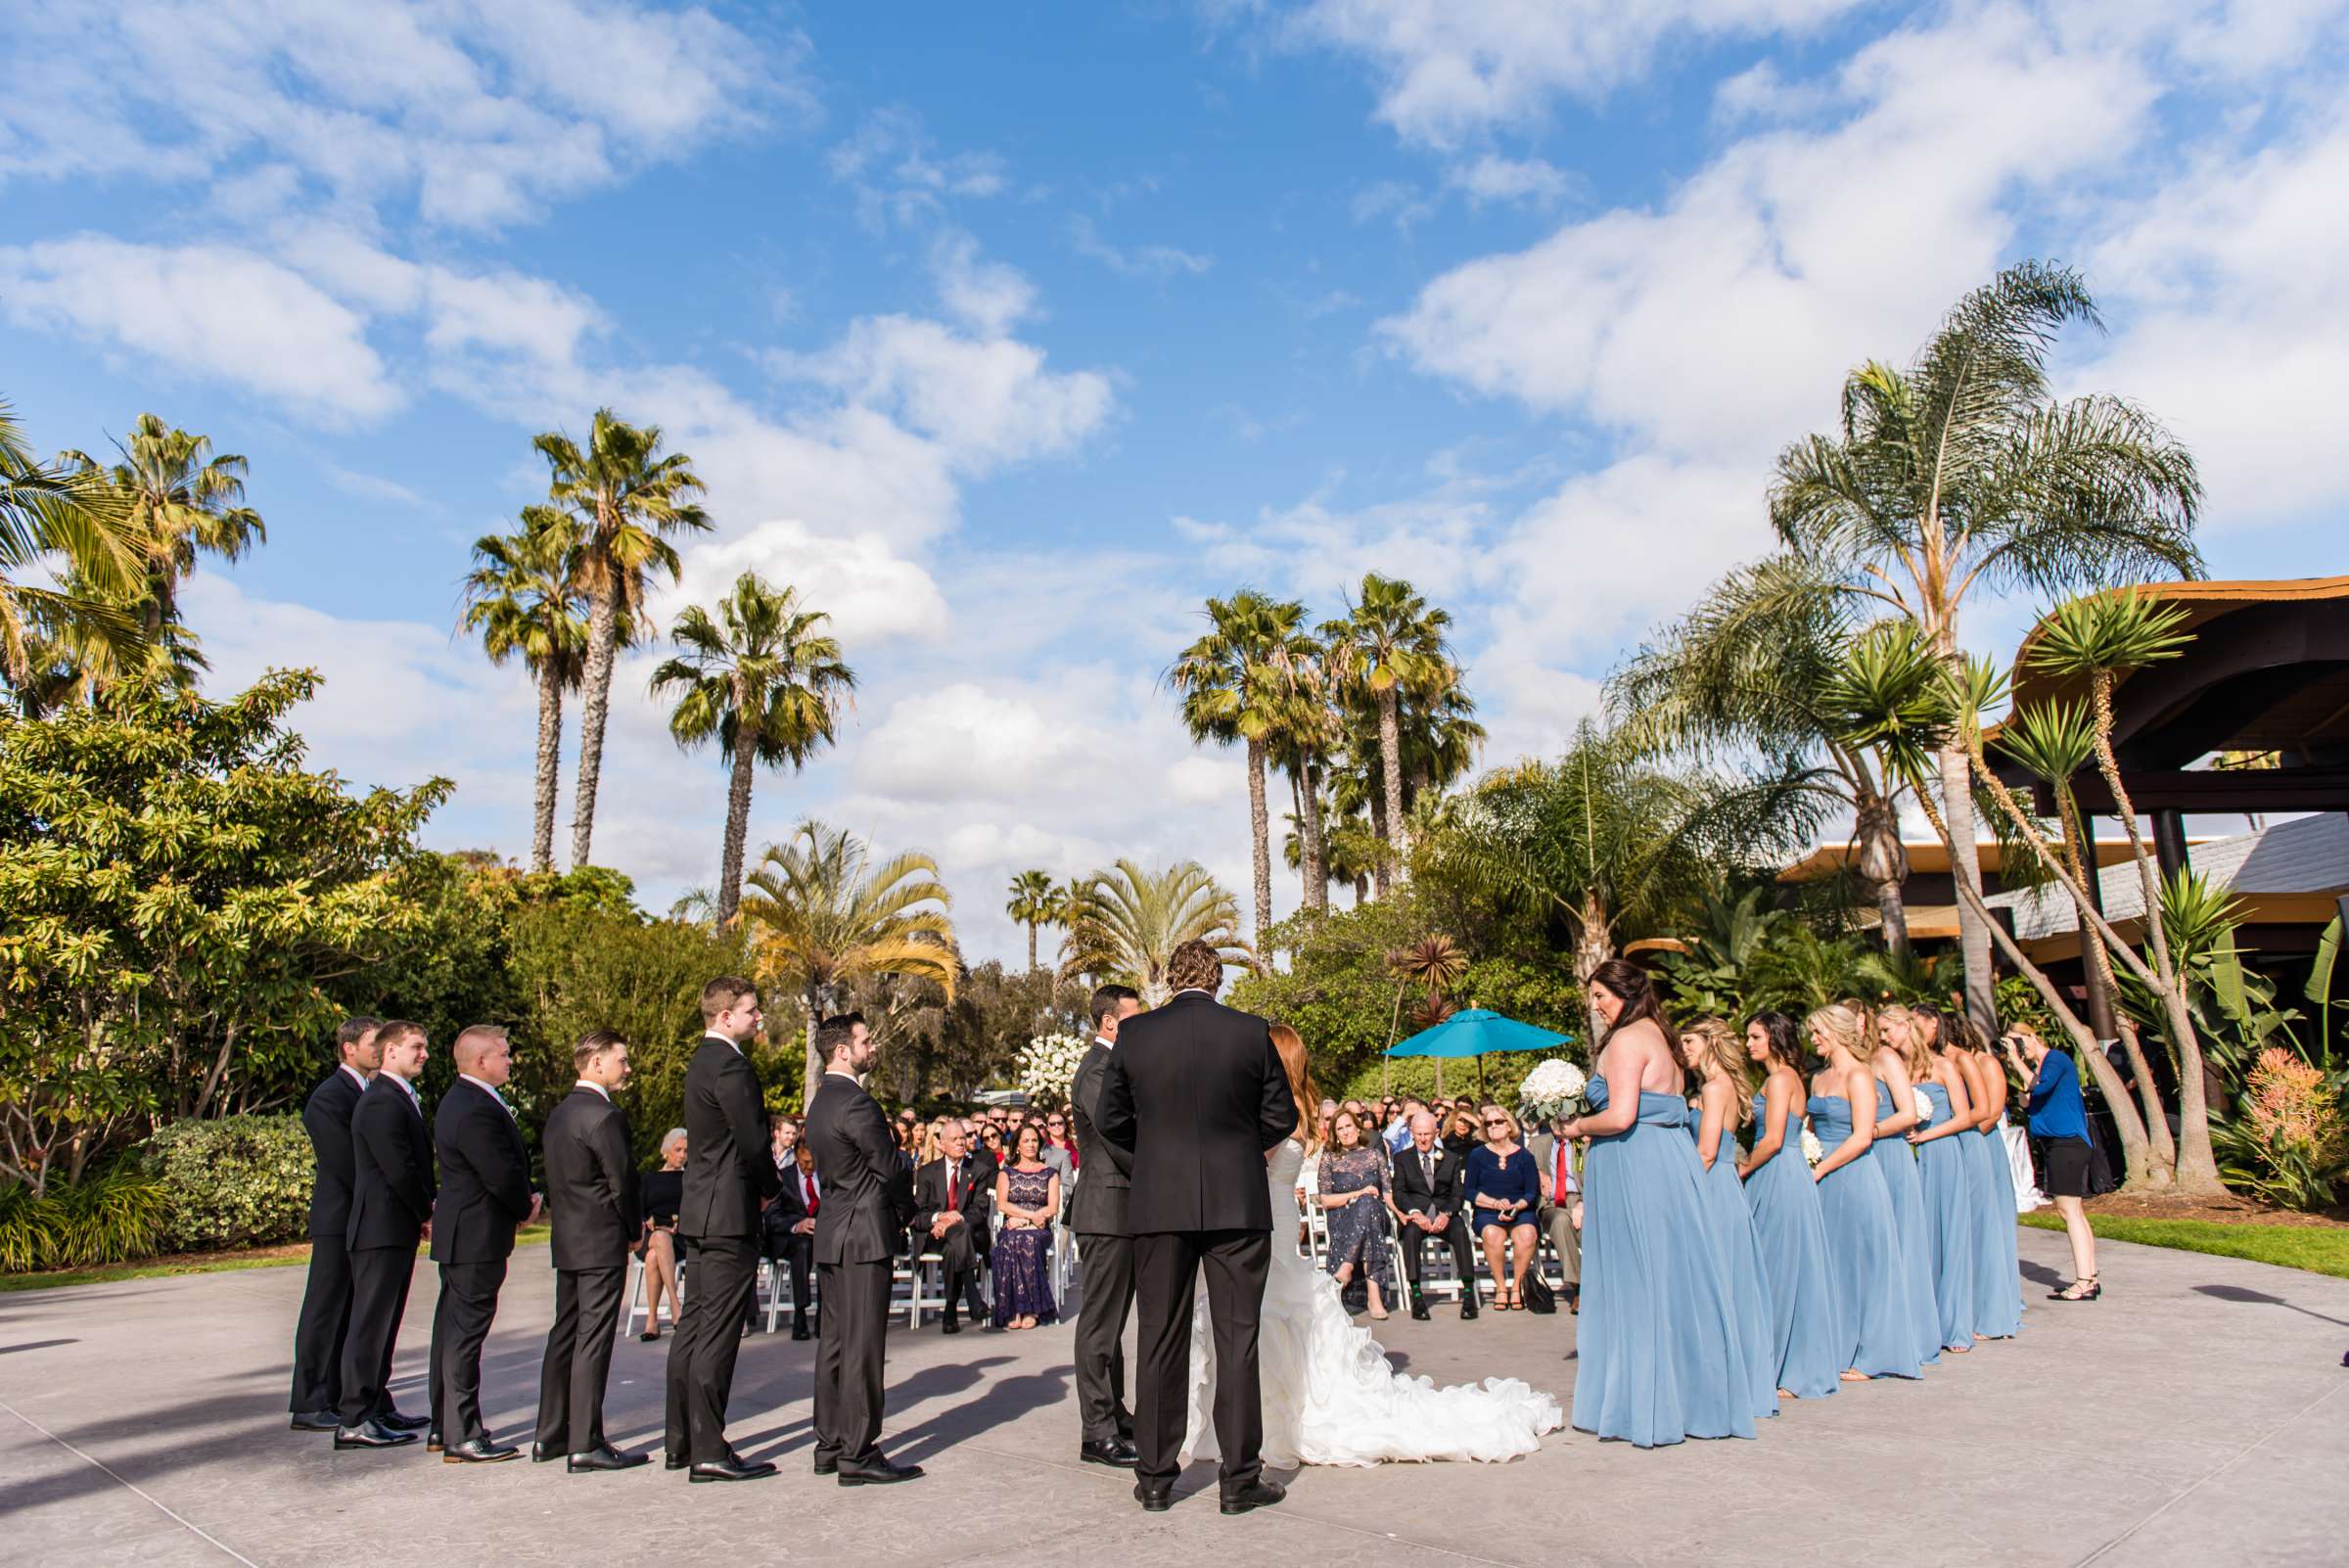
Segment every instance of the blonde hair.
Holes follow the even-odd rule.
[[[1522,1128],[1515,1114],[1505,1106],[1496,1103],[1490,1103],[1482,1107],[1481,1115],[1488,1118],[1497,1114],[1506,1122],[1509,1128],[1508,1138],[1513,1141],[1520,1140],[1522,1136]],[[1487,1142],[1495,1141],[1488,1137]]]
[[[1814,1010],[1805,1019],[1806,1035],[1824,1034],[1834,1047],[1842,1049],[1856,1060],[1865,1060],[1865,1037],[1862,1020],[1852,1011],[1839,1004]]]
[[[1749,1062],[1742,1043],[1726,1021],[1714,1016],[1698,1020],[1681,1032],[1682,1039],[1698,1041],[1689,1064],[1703,1081],[1707,1064],[1718,1070],[1736,1091],[1731,1126],[1743,1126],[1750,1116],[1750,1096],[1752,1089]]]
[[[1887,1048],[1896,1049],[1912,1081],[1931,1079],[1933,1072],[1933,1051],[1925,1044],[1919,1018],[1906,1005],[1892,1004],[1877,1013],[1875,1038]],[[1900,1021],[1906,1028],[1905,1044],[1895,1048],[1885,1033],[1885,1026],[1896,1020]]]

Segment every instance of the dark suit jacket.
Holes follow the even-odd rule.
[[[1097,1124],[1101,1091],[1112,1048],[1096,1040],[1088,1049],[1072,1081],[1070,1121],[1082,1163],[1068,1206],[1068,1224],[1076,1234],[1128,1235],[1128,1214],[1131,1154],[1101,1136]]]
[[[1264,1019],[1222,1005],[1201,992],[1185,992],[1163,1007],[1126,1020],[1106,1068],[1098,1124],[1104,1138],[1132,1153],[1128,1225],[1131,1234],[1271,1228],[1271,1216],[1263,1156],[1294,1131],[1299,1118],[1283,1069]]]
[[[1411,1145],[1392,1157],[1391,1188],[1395,1207],[1406,1215],[1416,1210],[1431,1217],[1455,1213],[1461,1208],[1465,1174],[1463,1162],[1440,1143],[1431,1151],[1434,1157],[1434,1178],[1432,1186],[1422,1172],[1419,1151]]]
[[[340,1066],[313,1089],[300,1116],[314,1153],[314,1179],[308,1214],[307,1235],[315,1239],[331,1238],[340,1243],[345,1235],[351,1204],[354,1165],[351,1118],[364,1088]]]
[[[823,1188],[816,1223],[814,1257],[819,1265],[887,1263],[901,1248],[915,1210],[909,1181],[885,1116],[870,1095],[849,1076],[827,1072],[821,1079],[801,1135],[811,1151]],[[689,1155],[688,1168],[700,1155]]]
[[[493,1095],[460,1076],[441,1098],[434,1120],[435,1149],[441,1176],[430,1255],[436,1263],[466,1264],[498,1261],[511,1255],[516,1228],[529,1216],[530,1189],[528,1155],[515,1120]]]
[[[777,1256],[792,1234],[793,1225],[808,1218],[802,1186],[803,1175],[795,1161],[782,1169],[780,1189],[774,1200],[765,1210],[762,1221],[765,1251]],[[816,1179],[818,1220],[830,1196],[829,1186],[818,1173]]]
[[[389,1074],[378,1073],[360,1096],[351,1116],[353,1177],[345,1242],[349,1248],[415,1248],[424,1224],[433,1218],[436,1191],[433,1138],[422,1115],[400,1084]]]
[[[683,1121],[689,1140],[677,1231],[685,1237],[758,1237],[762,1200],[775,1195],[780,1183],[771,1153],[771,1141],[758,1082],[744,1054],[727,1040],[706,1036],[687,1069],[683,1093]]]
[[[958,1210],[963,1216],[972,1242],[982,1253],[987,1252],[995,1168],[973,1157],[962,1162]],[[918,1166],[913,1175],[914,1211],[910,1223],[917,1250],[929,1244],[928,1229],[947,1208],[946,1161],[941,1157]]]
[[[541,1136],[554,1268],[572,1270],[624,1268],[630,1247],[637,1241],[643,1223],[638,1176],[631,1156],[629,1128],[623,1112],[591,1087],[575,1086],[549,1117]]]

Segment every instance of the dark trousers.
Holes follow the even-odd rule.
[[[480,1362],[508,1268],[505,1258],[487,1262],[441,1264],[432,1338],[430,1392],[433,1428],[451,1446],[486,1435],[480,1408]]]
[[[687,1263],[685,1298],[667,1361],[667,1453],[700,1462],[718,1462],[732,1453],[723,1431],[746,1308],[756,1293],[758,1254],[755,1236],[686,1237],[678,1235],[682,1262]]]
[[[767,1256],[785,1268],[789,1279],[795,1325],[804,1326],[807,1321],[810,1299],[810,1282],[812,1268],[812,1234],[787,1234],[769,1241]]]
[[[1255,1484],[1261,1473],[1262,1419],[1258,1353],[1260,1313],[1269,1258],[1269,1236],[1265,1230],[1212,1230],[1143,1234],[1134,1238],[1138,1370],[1135,1429],[1140,1457],[1136,1479],[1146,1484],[1169,1487],[1179,1473],[1178,1453],[1186,1421],[1194,1290],[1204,1268],[1215,1355],[1214,1425],[1221,1453],[1220,1485],[1227,1495]]]
[[[297,1327],[289,1409],[296,1413],[338,1410],[341,1404],[341,1363],[347,1335],[352,1294],[350,1255],[341,1236],[313,1237],[305,1289]]]
[[[338,1415],[343,1425],[354,1428],[392,1406],[388,1387],[392,1359],[409,1291],[416,1256],[413,1247],[356,1249],[349,1252],[350,1308],[341,1365],[341,1400]]]
[[[1082,1301],[1074,1336],[1074,1356],[1083,1442],[1114,1440],[1133,1428],[1133,1416],[1126,1401],[1126,1369],[1122,1339],[1135,1297],[1133,1237],[1094,1233],[1077,1236],[1082,1270]]]
[[[957,1320],[958,1305],[966,1302],[973,1319],[982,1318],[984,1311],[980,1282],[980,1268],[985,1256],[969,1222],[952,1226],[943,1240],[931,1244],[926,1235],[918,1238],[927,1245],[936,1244],[941,1256],[944,1276],[944,1317],[947,1321]]]
[[[870,1463],[878,1457],[884,1401],[884,1363],[891,1283],[890,1262],[817,1265],[818,1287],[823,1305],[823,1326],[815,1367],[812,1423],[816,1438],[814,1457],[852,1464]]]
[[[605,1444],[602,1411],[626,1269],[625,1265],[604,1268],[557,1271],[556,1314],[543,1356],[535,1439],[541,1448],[571,1453],[586,1453]]]
[[[1453,1213],[1442,1234],[1432,1234],[1407,1222],[1402,1225],[1399,1238],[1405,1277],[1414,1295],[1420,1291],[1424,1247],[1431,1242],[1450,1248],[1457,1279],[1462,1283],[1464,1300],[1474,1289],[1471,1237],[1461,1214]]]

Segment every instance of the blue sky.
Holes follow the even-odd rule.
[[[864,685],[838,751],[801,776],[760,779],[754,846],[810,812],[943,859],[973,957],[1022,950],[999,906],[1010,871],[1196,856],[1244,891],[1247,818],[1237,760],[1188,748],[1155,680],[1210,594],[1252,582],[1331,611],[1364,569],[1405,575],[1452,611],[1498,762],[1556,746],[1626,648],[1721,572],[1766,547],[1761,491],[1775,448],[1830,419],[1842,371],[1865,356],[1906,357],[1956,297],[2019,255],[2083,265],[2112,328],[2064,345],[2063,382],[2140,398],[2196,446],[2210,488],[2205,549],[2223,576],[2343,571],[2337,389],[2349,380],[2349,160],[2343,5],[2335,0],[1884,4],[1830,0],[1358,0],[959,7],[668,6],[589,0],[339,5],[320,0],[31,3],[13,8],[25,71],[0,108],[0,385],[43,446],[98,447],[147,408],[248,456],[270,543],[235,569],[204,568],[186,602],[224,687],[272,665],[313,664],[329,683],[302,720],[317,759],[370,784],[456,778],[435,844],[527,850],[531,693],[449,635],[468,544],[544,490],[528,438],[610,404],[695,456],[715,520],[665,610],[757,568],[831,611]],[[678,754],[643,690],[651,650],[622,665],[596,856],[635,875],[654,905],[714,877],[723,781],[714,756]],[[1967,640],[2008,651],[2031,606],[1984,603]]]

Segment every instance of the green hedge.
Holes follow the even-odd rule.
[[[179,1122],[157,1131],[140,1150],[145,1174],[162,1190],[163,1210],[158,1251],[206,1251],[279,1244],[303,1237],[312,1183],[312,1153],[298,1114]]]
[[[127,1164],[66,1190],[39,1197],[18,1182],[0,1186],[0,1272],[15,1273],[118,1263],[156,1252],[165,1206],[163,1188],[135,1166]]]

